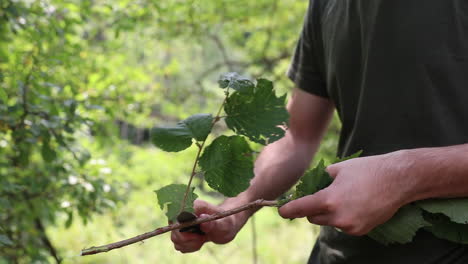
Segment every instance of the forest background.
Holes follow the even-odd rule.
[[[250,263],[257,251],[257,263],[305,263],[318,230],[305,220],[286,221],[278,216],[275,208],[262,209],[231,244],[221,246],[208,244],[198,253],[183,255],[174,250],[168,234],[141,243],[100,255],[85,257],[78,256],[81,249],[127,238],[167,224],[153,191],[171,183],[185,183],[190,172],[196,149],[176,154],[165,153],[149,144],[150,127],[172,124],[195,113],[215,113],[224,95],[215,82],[221,73],[235,71],[253,78],[261,77],[273,80],[279,94],[289,93],[293,85],[285,76],[308,4],[307,0],[163,0],[0,0],[0,264],[7,263]],[[340,122],[335,118],[316,158],[333,159]],[[202,199],[217,203],[223,199],[196,178],[195,186]],[[226,133],[225,125],[215,126],[215,134]]]

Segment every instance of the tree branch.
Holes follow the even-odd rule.
[[[207,142],[207,138],[205,138],[201,144],[197,144],[198,148],[199,148],[193,167],[189,181],[181,204],[180,213],[184,211],[185,210],[187,198],[190,191],[191,184],[195,175],[196,175],[196,170],[201,154],[206,142]],[[215,124],[220,120],[220,116],[229,95],[229,87],[226,91],[226,95],[223,102],[220,107],[217,113],[212,122],[210,129],[210,134]]]
[[[61,258],[58,254],[57,251],[51,242],[46,233],[45,227],[43,225],[40,219],[39,218],[35,218],[35,225],[37,229],[41,232],[40,237],[41,235],[41,240],[44,245],[49,252],[49,254],[53,257],[57,264],[63,263]]]
[[[243,211],[253,209],[258,207],[267,206],[272,207],[279,206],[278,201],[268,201],[261,199],[249,203],[233,209],[221,212],[202,218],[198,218],[193,221],[188,222],[171,224],[171,225],[155,229],[155,230],[146,233],[127,239],[117,242],[101,246],[88,248],[81,251],[81,256],[90,255],[107,252],[111,250],[119,248],[139,242],[155,236],[157,236],[170,231],[179,229],[203,223],[212,221],[226,217]]]

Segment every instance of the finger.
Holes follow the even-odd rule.
[[[192,242],[181,244],[175,244],[175,249],[183,253],[188,253],[197,251],[202,247],[205,242],[206,241],[192,241]]]
[[[208,203],[202,200],[195,200],[194,203],[194,208],[197,215],[205,214],[209,214],[210,215],[219,212],[219,211],[218,207]]]
[[[202,231],[208,234],[209,233],[213,230],[216,230],[217,224],[218,226],[218,221],[214,220],[216,221],[211,221],[200,224],[200,227]],[[200,217],[206,217],[209,215],[205,214],[201,214]]]
[[[318,214],[320,215],[308,216],[307,218],[310,223],[318,225],[326,226],[330,226],[331,224],[331,218],[329,214]]]
[[[328,173],[333,179],[336,178],[337,175],[339,171],[340,166],[339,164],[341,163],[335,163],[337,164],[333,164],[326,167],[328,168],[325,169]]]
[[[294,218],[298,218],[307,216],[311,216],[321,214],[328,212],[328,206],[326,201],[327,197],[327,193],[324,189],[314,194],[306,196],[290,202],[283,206],[279,209],[279,213],[283,218],[287,218],[289,219]]]
[[[171,233],[171,239],[174,243],[179,244],[181,244],[193,241],[203,240],[203,236],[201,235],[188,232],[180,232],[177,230],[176,230]]]

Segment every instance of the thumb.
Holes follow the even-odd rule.
[[[326,167],[326,169],[325,169],[327,173],[328,173],[331,178],[335,179],[339,171],[340,166],[339,163],[335,163],[337,164],[333,164]]]
[[[217,213],[219,211],[218,207],[206,202],[202,200],[195,200],[194,202],[194,206],[195,214],[200,216],[202,214],[209,214],[209,215]]]

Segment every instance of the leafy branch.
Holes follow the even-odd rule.
[[[181,201],[179,197],[182,186],[178,185],[171,185],[162,188],[156,192],[161,209],[166,210],[166,215],[170,221],[175,220],[177,215],[183,212],[193,212],[193,201],[195,196],[191,184],[199,166],[209,186],[226,196],[233,197],[246,189],[249,185],[250,180],[253,176],[253,163],[252,150],[249,145],[247,139],[262,144],[268,144],[278,139],[284,135],[284,130],[279,127],[287,124],[288,114],[284,106],[285,102],[285,96],[277,97],[273,89],[273,84],[267,80],[259,79],[255,82],[236,73],[229,73],[222,76],[219,81],[220,88],[225,89],[225,97],[217,113],[214,117],[210,114],[195,114],[180,122],[175,125],[163,127],[156,127],[152,129],[152,142],[163,151],[176,152],[184,150],[195,143],[198,149],[188,183],[185,187]],[[238,135],[230,136],[220,136],[214,139],[209,146],[206,146],[208,137],[216,123],[224,119],[228,127]],[[177,204],[178,210],[174,208]]]
[[[248,143],[247,139],[265,145],[281,138],[285,131],[280,127],[286,127],[288,120],[288,114],[285,108],[285,96],[277,97],[272,83],[264,79],[259,79],[255,82],[236,73],[229,73],[222,76],[219,81],[220,88],[225,89],[225,97],[215,117],[210,114],[195,114],[172,126],[153,128],[151,137],[153,144],[165,151],[176,152],[184,150],[195,144],[198,150],[187,185],[179,184],[172,184],[155,191],[158,198],[159,205],[165,212],[170,222],[176,222],[179,216],[194,212],[193,203],[197,197],[191,184],[199,165],[209,186],[226,196],[233,197],[245,190],[253,177],[253,152]],[[235,209],[223,212],[206,218],[170,225],[129,239],[103,246],[83,250],[82,255],[94,254],[104,252],[121,247],[173,230],[191,226],[225,217],[252,208],[262,206],[277,206],[279,202],[258,200]],[[232,136],[220,136],[214,139],[209,146],[205,147],[208,136],[217,122],[224,118],[227,125],[236,135]]]

